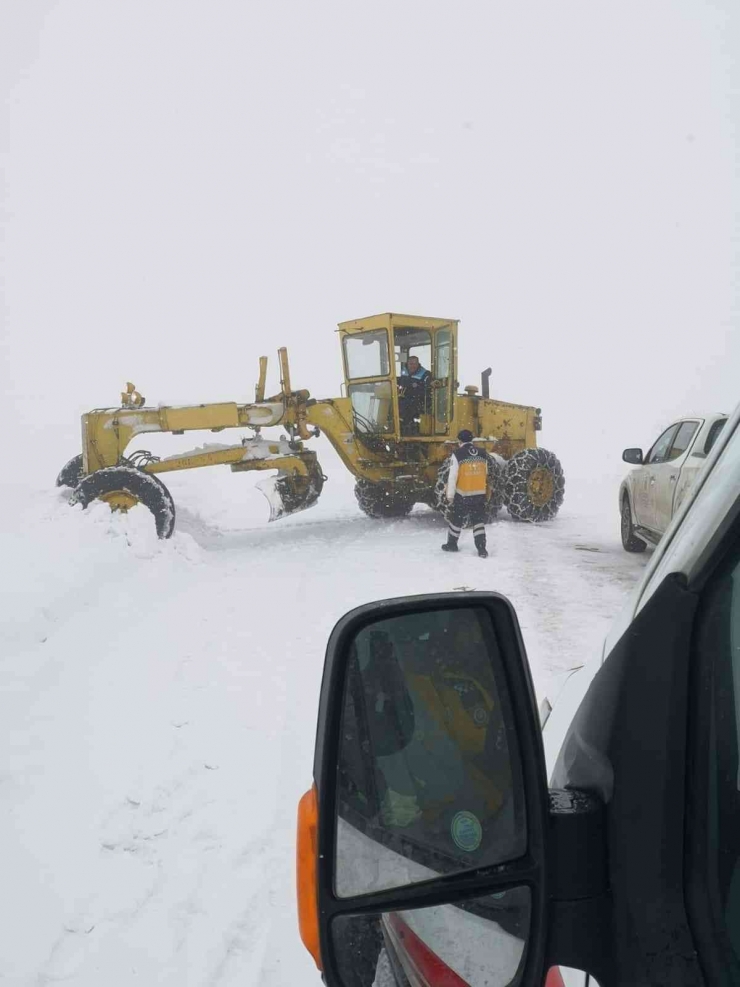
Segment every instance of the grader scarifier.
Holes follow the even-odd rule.
[[[536,434],[541,427],[541,410],[489,398],[489,369],[482,373],[482,393],[473,385],[458,393],[457,368],[458,321],[387,313],[339,324],[345,383],[343,397],[314,400],[307,390],[292,390],[286,348],[279,349],[281,393],[265,398],[267,358],[262,356],[253,404],[229,402],[176,407],[149,407],[131,383],[122,394],[120,407],[92,411],[82,416],[82,452],[63,467],[56,484],[74,489],[70,500],[85,507],[98,498],[120,512],[142,503],[153,513],[159,537],[168,538],[175,528],[175,503],[160,477],[165,472],[226,464],[234,471],[278,471],[258,484],[270,503],[270,521],[316,504],[325,479],[315,453],[304,444],[323,432],[356,480],[355,492],[360,508],[371,518],[406,516],[417,502],[446,513],[445,484],[456,435],[462,429],[472,430],[477,445],[486,452],[490,482],[487,519],[492,520],[504,504],[514,519],[538,522],[554,518],[565,495],[563,471],[555,455],[537,447]],[[208,445],[165,459],[143,450],[127,451],[134,437],[153,432],[220,431],[241,428],[252,432],[233,445]],[[415,355],[431,376],[409,397],[408,360]],[[262,430],[280,426],[284,434],[276,439],[263,437]]]

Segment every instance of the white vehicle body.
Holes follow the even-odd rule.
[[[629,503],[635,535],[645,543],[658,543],[702,469],[728,418],[723,412],[706,415],[689,415],[675,421],[659,436],[645,455],[639,450],[628,450],[624,453],[639,453],[640,463],[624,478],[619,491],[620,513],[626,497]]]
[[[682,573],[689,579],[698,572],[708,554],[722,537],[738,508],[738,493],[740,489],[740,405],[731,417],[716,415],[703,419],[691,447],[701,454],[710,429],[718,420],[727,420],[709,453],[697,465],[684,466],[692,454],[689,448],[678,468],[681,473],[685,467],[692,470],[691,478],[680,489],[681,497],[661,540],[643,575],[620,614],[616,618],[604,643],[601,653],[569,676],[550,712],[547,702],[543,711],[543,737],[548,775],[552,776],[566,733],[596,673],[636,617],[669,573]],[[595,981],[581,972],[560,969],[566,987],[595,987]],[[700,419],[681,419],[681,421],[696,421]]]

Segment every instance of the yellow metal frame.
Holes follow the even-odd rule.
[[[345,321],[338,324],[339,332],[352,334],[373,329],[403,327],[434,330],[453,323],[457,329],[460,320],[449,318],[435,318],[398,313],[382,313],[360,319]]]
[[[286,404],[282,401],[275,400],[256,405],[241,405],[231,402],[179,407],[101,409],[82,415],[83,470],[85,474],[120,463],[131,440],[137,435],[154,432],[170,432],[176,434],[197,430],[221,431],[228,428],[267,427],[283,424],[286,413]]]

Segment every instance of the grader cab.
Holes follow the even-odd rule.
[[[456,361],[457,322],[406,316],[376,316],[369,319],[340,324],[347,391],[350,398],[355,431],[365,435],[384,435],[395,440],[435,442],[449,435],[454,413]],[[430,375],[424,379],[409,370],[409,361],[415,361],[416,373]]]
[[[369,517],[396,517],[408,514],[417,502],[447,513],[444,490],[456,433],[469,428],[487,459],[489,480],[488,521],[495,517],[503,503],[516,520],[543,521],[554,517],[563,500],[564,480],[561,466],[553,453],[537,448],[536,433],[541,427],[540,409],[490,399],[488,392],[489,369],[482,374],[482,395],[474,385],[460,393],[457,377],[458,321],[388,313],[339,324],[344,374],[343,396],[315,401],[307,390],[292,389],[286,349],[279,349],[281,392],[265,398],[267,357],[260,357],[260,373],[253,404],[229,402],[178,407],[149,407],[131,383],[122,394],[120,407],[92,411],[82,417],[82,452],[63,467],[56,484],[74,489],[70,500],[85,507],[98,498],[121,512],[143,503],[153,513],[159,537],[170,537],[175,525],[175,504],[160,475],[171,471],[226,464],[235,472],[278,471],[258,484],[270,503],[270,521],[315,505],[326,479],[315,454],[304,443],[324,433],[356,480],[355,493],[360,507]],[[228,429],[247,430],[237,444],[211,444],[164,459],[142,449],[128,452],[134,437],[149,432],[222,431]],[[268,439],[261,431],[280,426],[284,435]]]

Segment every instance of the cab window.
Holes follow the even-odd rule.
[[[678,458],[686,452],[690,445],[699,426],[699,421],[688,421],[681,423],[671,446],[669,454],[666,461],[672,461]]]
[[[396,375],[400,376],[407,372],[407,365],[409,357],[416,356],[422,368],[431,371],[432,367],[432,349],[431,332],[422,329],[397,327],[394,333],[394,351]]]
[[[385,329],[371,332],[365,332],[355,335],[346,335],[344,341],[344,351],[347,375],[349,379],[357,379],[389,376],[389,362],[388,337]]]

